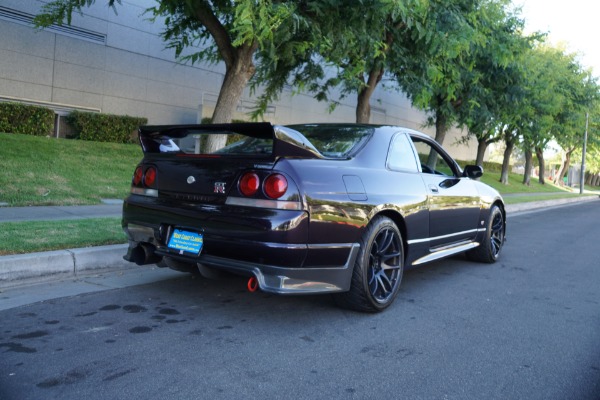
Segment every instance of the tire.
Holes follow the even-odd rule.
[[[487,263],[495,263],[499,257],[503,245],[505,240],[505,230],[506,228],[504,216],[499,206],[494,205],[490,210],[483,241],[478,247],[466,253],[468,258],[473,261]]]
[[[399,229],[392,220],[383,216],[377,216],[369,224],[360,241],[360,249],[354,266],[350,290],[344,293],[336,294],[334,297],[338,305],[345,308],[363,312],[379,312],[391,305],[398,293],[403,273],[404,261],[404,252],[402,239]]]

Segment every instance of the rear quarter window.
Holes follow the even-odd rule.
[[[418,172],[417,162],[409,139],[405,133],[398,133],[393,137],[391,142],[387,160],[387,168],[396,171],[401,171]]]

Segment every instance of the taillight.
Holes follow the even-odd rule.
[[[138,166],[135,170],[133,177],[133,185],[137,186],[141,183],[143,174],[143,170],[141,166]]]
[[[146,169],[143,180],[146,187],[151,187],[155,184],[156,178],[157,172],[156,174],[156,170],[154,167],[150,167]]]
[[[240,180],[239,185],[239,189],[241,193],[245,196],[251,196],[255,194],[258,190],[260,186],[260,182],[259,178],[257,174],[252,172],[248,172],[243,175]]]
[[[287,180],[283,175],[279,174],[272,174],[265,180],[263,188],[264,192],[269,198],[273,199],[277,199],[284,195],[287,190],[288,185]]]

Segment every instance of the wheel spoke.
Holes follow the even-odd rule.
[[[385,271],[391,271],[400,269],[400,265],[396,265],[382,264],[382,269]]]
[[[378,278],[376,274],[375,273],[369,283],[369,287],[371,291],[371,293],[375,296],[378,290],[379,283]]]
[[[381,258],[384,262],[393,258],[401,256],[399,250],[398,252],[390,253],[387,254],[382,256]]]
[[[382,235],[384,236],[378,254],[381,254],[380,255],[385,253],[392,243],[394,238],[394,234],[391,230],[387,230],[383,232],[382,232],[380,236]]]
[[[497,216],[493,221],[491,230],[494,232],[499,232],[502,230],[503,226],[503,222],[501,216]]]
[[[393,287],[392,283],[387,275],[383,273],[382,273],[380,274],[379,275],[379,281],[384,292],[386,294],[390,293],[392,291]]]

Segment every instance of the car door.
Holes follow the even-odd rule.
[[[479,194],[472,180],[461,176],[458,166],[452,159],[436,142],[431,139],[419,136],[410,136],[420,161],[421,176],[428,191],[430,248],[450,245],[471,240],[475,237],[478,228],[480,212],[480,203]]]

